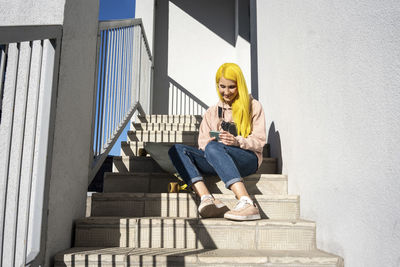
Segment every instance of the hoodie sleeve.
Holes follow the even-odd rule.
[[[199,149],[203,150],[203,152],[205,148],[208,143],[209,138],[210,140],[209,132],[211,131],[211,127],[210,123],[211,123],[210,119],[211,113],[211,108],[209,108],[205,113],[203,117],[202,121],[200,125],[199,131],[198,142]]]

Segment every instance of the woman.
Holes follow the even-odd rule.
[[[249,95],[243,74],[239,66],[233,63],[225,63],[218,70],[216,76],[216,84],[219,100],[218,104],[209,108],[204,115],[200,126],[198,144],[200,149],[181,144],[174,145],[169,151],[169,155],[177,171],[184,180],[202,199],[198,209],[200,215],[204,218],[223,216],[228,219],[241,221],[261,219],[258,208],[250,198],[243,182],[243,177],[255,173],[262,162],[262,152],[266,137],[264,112],[260,103]],[[212,196],[204,183],[202,174],[218,175],[228,189],[232,190],[239,201],[230,212],[226,205]],[[210,131],[219,131],[219,141],[214,137],[210,138]]]

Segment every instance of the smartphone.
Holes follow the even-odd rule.
[[[215,140],[218,141],[219,141],[219,136],[220,132],[216,131],[210,131],[209,133],[210,137],[215,137]]]

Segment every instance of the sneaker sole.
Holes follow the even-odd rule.
[[[203,218],[220,218],[224,217],[224,214],[229,211],[229,208],[225,205],[208,205],[204,207],[200,213],[199,211],[200,216]]]
[[[257,214],[244,216],[229,214],[225,214],[224,217],[226,219],[237,221],[246,221],[257,220],[261,219],[261,218],[260,214]]]

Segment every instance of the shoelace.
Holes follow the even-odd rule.
[[[203,202],[209,199],[212,201],[215,199],[211,196],[210,198],[210,196],[206,196],[206,198],[205,196],[203,200],[200,201]]]
[[[245,199],[243,199],[239,200],[239,202],[234,206],[233,210],[239,210],[243,208],[246,204],[252,204]]]

